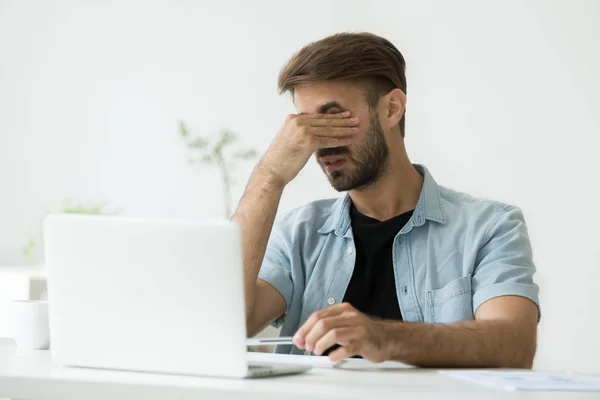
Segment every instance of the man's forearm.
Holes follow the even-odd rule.
[[[255,169],[248,183],[232,220],[238,223],[242,231],[243,254],[244,273],[246,304],[246,315],[248,319],[251,317],[255,300],[256,281],[260,269],[283,190],[284,185],[273,178],[270,170],[260,163]]]
[[[413,365],[425,367],[486,367],[531,368],[536,348],[536,330],[527,324],[520,325],[510,321],[490,321],[484,320],[464,322],[451,325],[439,325],[393,322],[382,321],[382,328],[387,332],[389,359],[396,360]]]

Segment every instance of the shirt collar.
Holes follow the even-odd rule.
[[[424,224],[426,220],[434,221],[442,224],[446,223],[447,218],[443,208],[439,186],[433,178],[426,167],[418,164],[414,164],[415,169],[423,176],[424,180],[420,196],[409,224],[413,226],[419,226]],[[334,231],[337,236],[351,237],[350,225],[351,223],[349,209],[351,204],[351,200],[347,192],[346,195],[337,200],[332,207],[331,212],[323,225],[318,232],[322,234],[327,234]]]

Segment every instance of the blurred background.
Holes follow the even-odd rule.
[[[279,69],[294,52],[309,42],[339,31],[368,31],[388,38],[400,49],[407,61],[408,94],[406,142],[412,161],[425,164],[441,185],[522,206],[528,222],[538,269],[536,279],[541,288],[542,317],[536,368],[600,373],[600,235],[599,196],[600,75],[600,2],[592,0],[564,1],[522,0],[498,1],[217,1],[32,1],[0,0],[0,266],[43,265],[39,236],[40,222],[46,213],[62,210],[156,217],[225,217],[228,197],[234,208],[252,168],[294,106],[288,96],[278,96],[276,82]],[[320,198],[337,196],[313,160],[286,189],[280,212]],[[228,164],[224,171],[218,157]]]

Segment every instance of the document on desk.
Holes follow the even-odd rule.
[[[388,361],[380,363],[372,363],[363,359],[346,359],[342,364],[337,364],[331,361],[325,356],[312,356],[269,353],[250,352],[247,353],[249,362],[254,363],[281,364],[304,365],[311,366],[315,368],[336,368],[348,370],[391,370],[412,368],[414,367],[401,363],[392,361]]]
[[[500,389],[518,391],[516,390],[533,391],[600,391],[600,377],[567,373],[550,373],[527,371],[503,371],[481,370],[443,370],[438,373],[458,379],[485,386]]]

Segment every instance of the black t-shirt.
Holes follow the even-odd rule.
[[[356,253],[356,259],[352,276],[343,299],[361,312],[374,317],[389,320],[402,320],[396,290],[392,251],[394,239],[397,234],[411,218],[413,211],[409,211],[385,221],[380,221],[361,214],[352,204],[350,212]],[[323,355],[327,355],[339,347],[337,344],[325,351]]]
[[[409,211],[385,221],[380,221],[362,214],[352,205],[350,210],[356,253],[356,258],[354,270],[343,300],[349,303],[359,311],[378,318],[392,320],[402,320],[396,290],[395,277],[393,267],[393,245],[394,239],[397,234],[411,218],[413,211]]]

